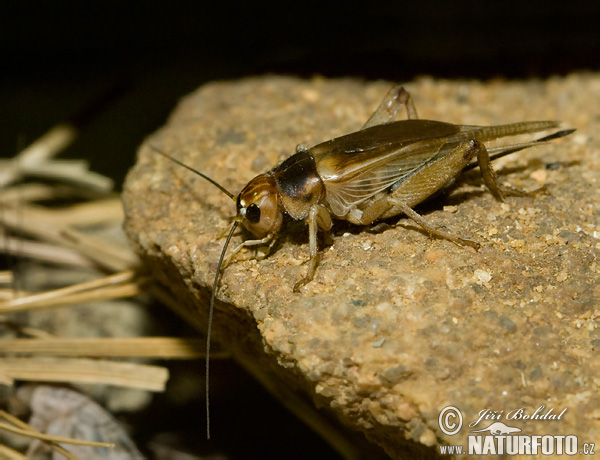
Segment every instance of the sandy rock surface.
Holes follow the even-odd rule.
[[[474,428],[467,427],[486,409],[494,410],[504,424],[522,429],[521,434],[577,434],[579,441],[600,443],[600,162],[600,75],[582,74],[542,81],[448,82],[424,78],[407,85],[421,117],[462,124],[498,124],[526,120],[558,119],[577,131],[569,137],[511,155],[496,162],[500,183],[530,191],[545,185],[547,192],[530,197],[510,197],[500,204],[487,191],[477,170],[471,171],[447,193],[417,208],[433,224],[482,244],[479,252],[430,237],[401,215],[370,230],[336,222],[331,239],[321,243],[322,255],[315,279],[296,294],[291,288],[307,273],[308,233],[303,223],[287,223],[269,257],[257,261],[255,249],[243,250],[223,272],[214,321],[214,338],[230,349],[237,359],[277,392],[298,394],[301,401],[314,401],[324,415],[363,433],[394,458],[412,453],[433,454],[436,445],[466,444],[469,431],[486,427],[496,420],[483,420]],[[147,140],[236,193],[251,179],[293,153],[298,143],[311,145],[360,129],[391,85],[384,82],[266,77],[208,84],[184,99],[164,127]],[[236,209],[233,202],[211,185],[142,145],[138,162],[128,176],[124,193],[127,231],[136,249],[154,275],[172,289],[193,322],[202,330],[206,323],[208,299],[226,230]],[[444,407],[453,405],[461,411],[465,425],[452,437],[441,431],[437,418]],[[508,420],[508,412],[520,409],[530,415],[543,405],[542,413],[563,414],[560,420]],[[240,232],[231,245],[238,245],[248,235]]]

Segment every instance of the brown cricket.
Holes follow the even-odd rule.
[[[210,438],[208,394],[210,339],[214,306],[219,277],[228,245],[238,224],[242,224],[255,238],[244,241],[233,250],[228,260],[244,247],[268,244],[271,248],[282,227],[285,215],[308,223],[310,259],[307,275],[293,286],[296,292],[313,279],[319,262],[317,230],[329,231],[332,226],[332,218],[346,220],[353,224],[367,226],[378,220],[404,214],[434,236],[477,249],[478,243],[435,228],[412,209],[453,181],[460,173],[479,166],[484,182],[496,199],[502,201],[505,194],[526,195],[522,192],[499,186],[491,162],[499,157],[570,134],[573,130],[563,130],[536,140],[487,149],[484,142],[504,137],[558,128],[558,121],[533,121],[491,126],[457,125],[438,121],[419,119],[410,95],[402,86],[394,86],[387,94],[377,109],[360,130],[311,147],[297,146],[296,153],[269,171],[254,178],[244,187],[237,197],[209,177],[152,146],[153,150],[206,179],[235,201],[237,212],[222,251],[215,276],[209,307],[206,350],[206,382],[207,438]],[[392,121],[404,105],[408,120]]]

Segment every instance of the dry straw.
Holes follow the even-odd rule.
[[[87,338],[57,337],[46,331],[23,324],[24,313],[44,309],[63,308],[86,303],[128,298],[135,303],[137,295],[151,292],[175,306],[171,296],[140,271],[138,257],[125,245],[96,230],[121,227],[123,216],[120,198],[111,192],[112,180],[89,171],[86,161],[54,160],[57,153],[72,141],[76,133],[74,125],[59,125],[11,160],[2,160],[0,167],[0,231],[0,251],[13,259],[24,258],[52,272],[54,266],[72,270],[74,282],[58,289],[27,293],[17,287],[20,274],[5,270],[0,272],[0,326],[18,337],[0,339],[0,383],[13,386],[15,382],[49,382],[103,384],[154,391],[164,391],[169,374],[165,367],[122,360],[127,358],[196,359],[203,357],[203,340],[172,337],[121,337]],[[0,430],[40,440],[67,458],[76,458],[57,443],[107,447],[107,444],[50,436],[40,432],[6,412],[0,410]],[[0,445],[0,457],[22,459],[27,457],[8,446]],[[40,205],[57,199],[79,202],[68,206]],[[35,182],[19,183],[23,177],[51,179],[53,184]],[[79,282],[81,270],[97,275],[92,281]]]

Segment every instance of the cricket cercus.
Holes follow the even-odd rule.
[[[562,130],[536,140],[486,149],[485,142],[504,137],[553,129],[560,124],[556,121],[528,121],[492,126],[457,125],[439,121],[420,119],[409,94],[402,86],[394,86],[387,94],[377,109],[360,130],[310,147],[298,146],[295,154],[267,172],[252,179],[237,196],[207,176],[154,147],[155,151],[206,179],[235,201],[237,212],[223,248],[215,276],[209,308],[206,354],[207,436],[209,436],[208,386],[210,338],[215,298],[219,277],[228,245],[237,226],[241,223],[254,237],[243,242],[232,251],[229,259],[244,247],[260,245],[272,246],[283,225],[285,215],[294,220],[304,220],[308,223],[310,258],[307,275],[294,285],[295,292],[313,279],[319,262],[317,230],[330,231],[333,219],[346,220],[355,225],[366,226],[378,220],[404,214],[434,236],[477,249],[479,244],[434,227],[412,209],[452,181],[462,172],[479,166],[484,182],[496,199],[501,200],[505,194],[523,194],[498,185],[491,161],[508,154],[570,134],[573,130]],[[408,120],[393,121],[402,106],[406,109]]]

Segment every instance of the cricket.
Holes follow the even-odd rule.
[[[310,256],[306,276],[295,283],[294,291],[298,292],[313,279],[319,264],[317,230],[330,231],[334,219],[345,220],[357,226],[368,226],[379,220],[404,214],[434,237],[446,239],[458,245],[478,249],[480,244],[435,227],[419,214],[413,208],[450,184],[462,173],[478,166],[485,184],[495,198],[501,202],[505,195],[528,195],[517,190],[499,185],[491,162],[506,155],[568,135],[573,129],[561,130],[532,141],[487,148],[485,142],[511,136],[554,130],[559,127],[559,121],[527,121],[491,126],[460,125],[418,118],[417,111],[409,93],[401,86],[393,86],[379,106],[360,130],[310,147],[299,145],[294,154],[267,172],[256,176],[236,196],[206,175],[151,145],[152,150],[207,180],[236,202],[236,213],[227,236],[218,262],[209,305],[206,350],[206,392],[207,438],[210,439],[209,394],[209,366],[210,340],[214,307],[221,271],[236,254],[245,247],[267,245],[271,249],[287,218],[307,222]],[[240,223],[253,237],[236,246],[226,259],[226,252],[234,232]],[[394,121],[403,106],[408,119]]]

